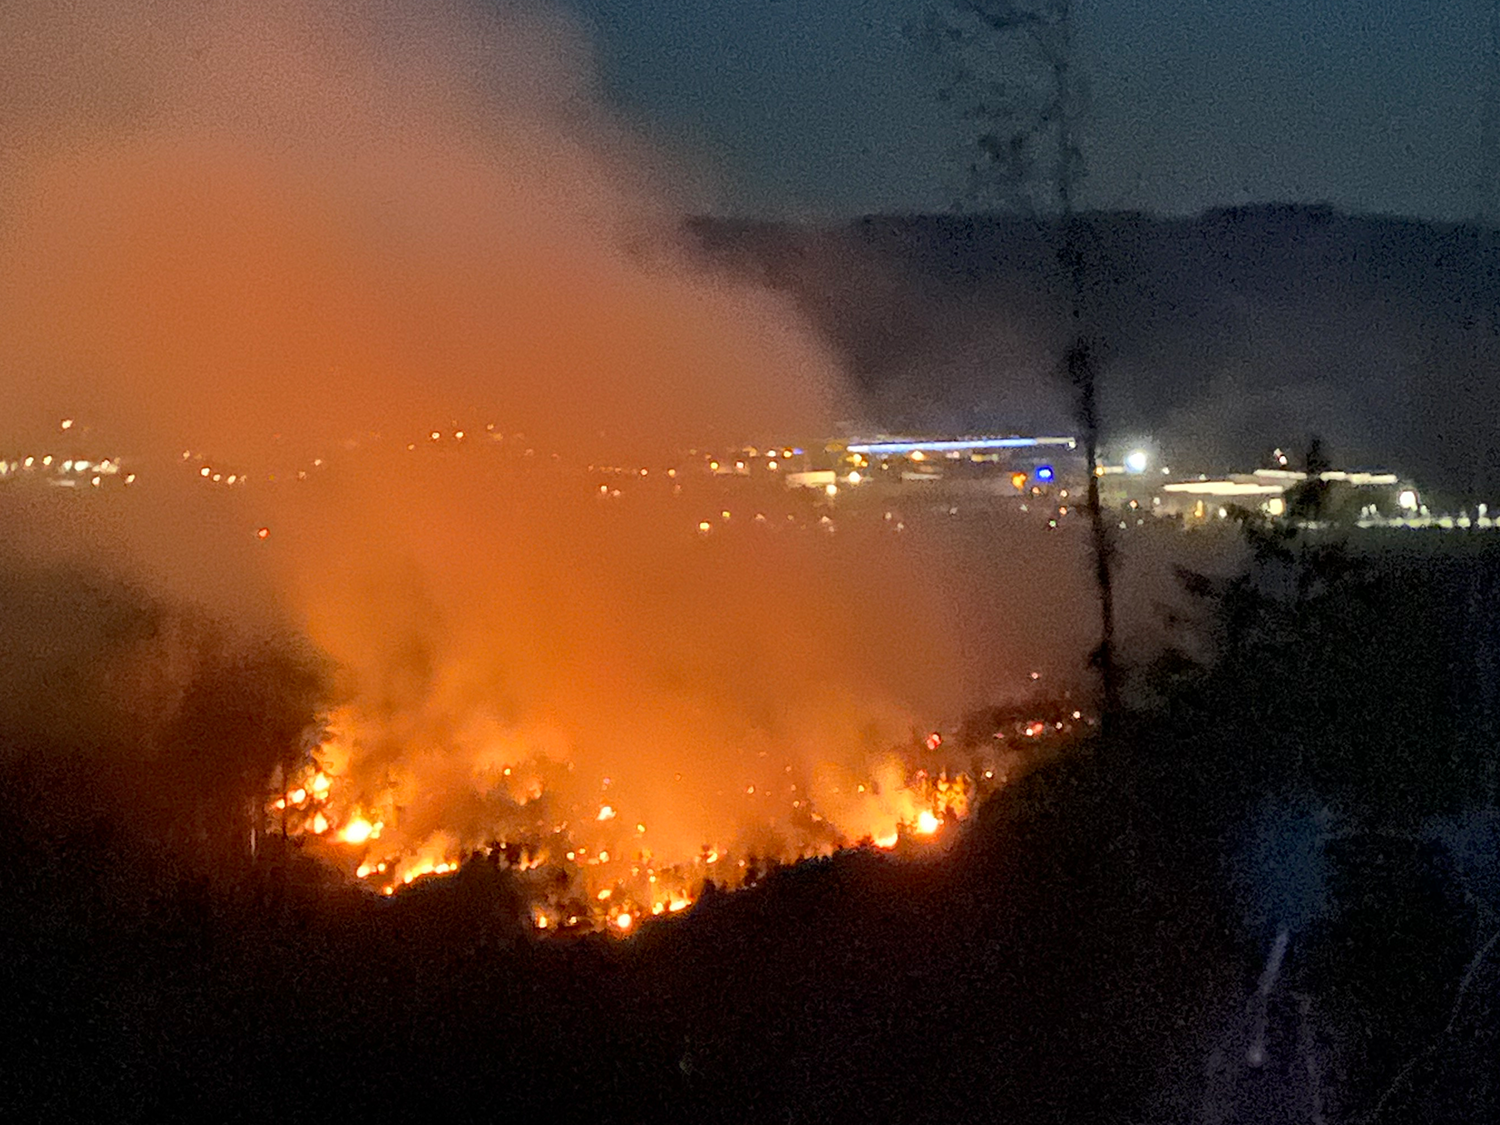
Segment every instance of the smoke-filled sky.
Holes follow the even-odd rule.
[[[299,630],[336,665],[348,800],[368,807],[406,792],[408,842],[476,827],[475,803],[497,786],[499,765],[545,754],[576,767],[573,801],[595,801],[608,776],[625,824],[645,823],[683,855],[760,812],[743,801],[773,779],[859,776],[917,725],[1012,691],[1040,661],[1076,668],[1091,619],[1074,613],[1077,552],[1059,537],[1046,597],[1020,586],[982,601],[944,549],[895,536],[879,519],[869,531],[758,531],[756,506],[783,500],[680,495],[667,474],[688,447],[824,436],[859,406],[831,351],[787,300],[710,269],[678,245],[682,218],[700,203],[696,187],[600,104],[587,39],[565,15],[539,8],[300,0],[181,7],[144,0],[94,9],[27,0],[0,11],[0,413],[6,456],[71,444],[92,458],[123,453],[141,473],[132,489],[94,502],[26,504],[24,489],[7,494],[6,521],[33,554],[121,570],[155,595],[197,603],[251,631]],[[605,463],[630,470],[613,496],[583,469]]]
[[[1418,3],[1402,0],[1266,0],[1253,4],[1202,3],[1198,0],[1091,0],[1078,5],[1081,45],[1094,103],[1086,144],[1090,175],[1083,198],[1090,205],[1187,214],[1212,205],[1272,201],[1326,201],[1347,209],[1447,219],[1470,218],[1478,209],[1480,110],[1486,75],[1488,0]],[[933,0],[864,0],[856,4],[803,0],[570,0],[598,30],[602,62],[615,96],[676,142],[728,170],[732,206],[772,215],[842,216],[867,212],[945,209],[958,194],[959,130],[952,111],[931,97],[932,77],[903,31]]]

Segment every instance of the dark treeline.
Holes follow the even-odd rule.
[[[272,836],[244,863],[217,858],[212,831],[262,785],[316,717],[323,672],[291,643],[246,639],[85,572],[18,571],[0,599],[8,641],[0,842],[0,1012],[6,1025],[0,1117],[19,1120],[452,1120],[1209,1122],[1493,1120],[1500,1111],[1499,956],[1485,946],[1500,923],[1494,727],[1500,682],[1494,608],[1500,550],[1476,536],[1364,540],[1356,553],[1329,539],[1251,524],[1252,560],[1233,580],[1184,574],[1195,612],[1183,615],[1181,652],[1132,669],[1130,706],[1111,745],[1081,744],[995,795],[942,859],[900,858],[862,850],[767,872],[751,890],[706,894],[692,910],[622,941],[600,936],[537,940],[499,853],[389,900],[371,900]]]
[[[308,645],[290,634],[254,631],[155,596],[139,586],[88,566],[31,562],[8,553],[0,559],[0,633],[7,647],[0,668],[0,773],[6,781],[0,838],[16,847],[67,848],[102,828],[216,873],[253,847],[252,835],[274,776],[301,762],[331,690],[330,671]]]

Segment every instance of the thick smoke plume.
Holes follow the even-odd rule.
[[[18,449],[96,438],[141,466],[136,484],[45,530],[57,550],[125,564],[146,582],[261,634],[303,631],[334,666],[332,762],[341,780],[339,817],[380,816],[390,847],[454,850],[527,825],[613,821],[673,857],[758,833],[774,851],[790,793],[808,794],[832,817],[924,715],[955,715],[995,666],[976,661],[940,559],[920,559],[888,532],[778,533],[752,493],[724,517],[718,500],[672,476],[690,447],[806,442],[851,410],[832,357],[782,300],[696,265],[678,245],[681,200],[649,153],[614,126],[594,102],[587,45],[568,22],[547,12],[388,2],[69,6],[23,0],[0,13],[0,193],[0,438]],[[911,810],[878,808],[825,831],[858,835]]]

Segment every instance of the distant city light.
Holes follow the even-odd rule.
[[[1063,437],[1013,437],[977,437],[965,439],[933,440],[898,440],[854,443],[847,446],[849,452],[881,456],[892,455],[907,455],[917,452],[958,452],[970,450],[1032,448],[1042,446],[1059,446],[1074,447],[1076,439]]]
[[[1036,468],[1035,472],[1035,476],[1037,480],[1044,483],[1053,481],[1055,475],[1053,467],[1049,465],[1041,465]]]
[[[1418,500],[1417,495],[1414,490],[1406,489],[1400,492],[1398,498],[1398,504],[1402,509],[1414,511],[1418,508]]]
[[[1148,454],[1142,450],[1134,450],[1126,456],[1124,464],[1128,472],[1139,474],[1144,472],[1148,464]]]

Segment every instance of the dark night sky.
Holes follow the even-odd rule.
[[[1285,200],[1330,202],[1347,209],[1445,219],[1470,217],[1477,209],[1479,112],[1484,80],[1488,0],[1250,0],[1083,0],[1082,37],[1096,105],[1087,146],[1091,172],[1085,203],[1184,214],[1217,204]],[[925,9],[923,0],[570,0],[592,31],[609,88],[628,113],[679,149],[703,158],[715,170],[727,209],[765,214],[814,216],[946,208],[955,196],[959,134],[951,112],[931,98],[921,59],[902,29]]]

